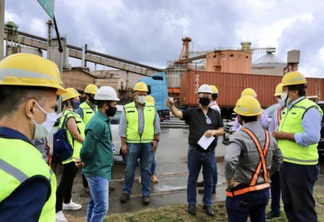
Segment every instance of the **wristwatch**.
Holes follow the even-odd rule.
[[[152,139],[155,140],[158,144],[159,140],[157,139]]]

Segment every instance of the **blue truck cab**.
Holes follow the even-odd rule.
[[[145,82],[148,87],[148,91],[149,89],[148,95],[150,95],[154,97],[156,109],[162,121],[170,118],[170,113],[169,109],[165,104],[166,100],[168,97],[168,89],[166,77],[166,73],[164,72],[160,72],[150,76],[139,79],[139,82]]]

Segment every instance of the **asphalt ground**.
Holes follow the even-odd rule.
[[[159,180],[159,183],[151,183],[151,196],[149,205],[143,205],[141,201],[141,184],[138,183],[139,169],[137,166],[132,193],[128,202],[123,204],[119,202],[119,198],[121,194],[124,181],[124,164],[120,156],[115,156],[115,163],[113,169],[113,178],[110,182],[110,188],[114,188],[109,194],[109,210],[108,214],[131,212],[140,211],[149,208],[156,208],[165,206],[169,206],[173,204],[187,204],[186,195],[186,187],[188,175],[187,163],[188,139],[188,127],[167,128],[163,127],[157,153],[157,159],[156,174]],[[72,198],[74,202],[82,204],[82,209],[77,211],[66,211],[65,213],[69,214],[76,218],[85,217],[89,198],[84,192],[80,173],[79,171],[74,182]],[[223,171],[223,162],[218,162],[218,184],[215,196],[213,194],[213,201],[225,201],[225,179]],[[216,151],[217,160],[222,161],[225,151],[225,147],[221,142],[222,137],[219,137],[218,144]],[[56,168],[57,179],[59,183],[61,166],[59,164]],[[202,194],[197,194],[197,203],[201,205],[203,196]],[[179,122],[175,121],[173,123],[179,125]],[[199,181],[202,180],[202,175],[200,175]]]
[[[156,208],[178,204],[187,204],[186,195],[186,187],[188,175],[187,165],[188,137],[188,128],[182,121],[175,119],[171,119],[170,121],[166,121],[161,124],[162,131],[157,153],[157,159],[156,174],[159,180],[159,183],[151,183],[151,196],[149,205],[143,205],[141,201],[141,184],[138,183],[139,170],[138,166],[136,169],[134,183],[130,200],[126,203],[120,203],[119,198],[121,194],[124,181],[124,166],[121,156],[116,155],[113,171],[113,177],[109,185],[111,189],[109,193],[109,208],[108,215],[119,213],[124,213],[140,211],[149,208]],[[219,137],[218,144],[216,151],[216,156],[218,168],[218,183],[215,196],[213,194],[213,202],[224,201],[226,197],[225,192],[226,186],[225,182],[223,160],[226,150],[226,146],[222,144],[222,137]],[[79,171],[74,182],[72,197],[74,202],[82,204],[82,209],[77,211],[64,211],[64,213],[70,215],[75,218],[81,218],[86,216],[87,205],[90,197],[84,192],[80,173]],[[197,204],[202,204],[203,195],[197,193]],[[56,168],[57,180],[60,180],[60,168],[59,164]],[[321,163],[321,174],[324,174],[324,160]],[[323,180],[319,180],[317,184],[324,186]],[[201,174],[198,181],[203,179]]]

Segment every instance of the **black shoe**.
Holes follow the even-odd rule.
[[[209,206],[203,206],[203,210],[204,208],[206,210],[206,214],[209,216],[215,216],[213,209]]]
[[[188,209],[188,213],[190,213],[190,214],[195,216],[196,214],[196,209],[195,205],[191,204],[189,204]]]
[[[197,182],[196,185],[198,187],[203,187],[204,185],[204,181],[200,181],[202,182]]]
[[[266,215],[266,219],[269,219],[276,218],[280,217],[280,213],[278,214],[277,214],[272,211],[271,211],[267,214]]]
[[[204,188],[200,188],[199,190],[198,188],[198,193],[203,194],[204,192]],[[213,189],[212,192],[212,194],[216,194],[216,189]]]

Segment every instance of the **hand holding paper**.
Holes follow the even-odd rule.
[[[200,139],[198,142],[198,143],[202,148],[206,150],[213,141],[213,140],[216,138],[212,136],[212,137],[207,138],[205,135],[205,133]]]

